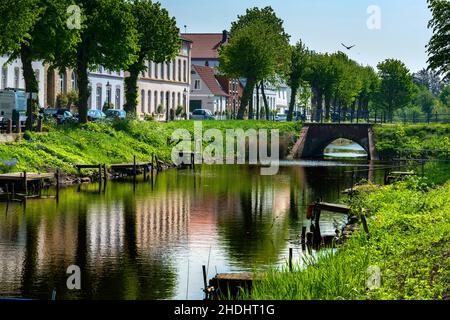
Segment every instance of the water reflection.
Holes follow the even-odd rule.
[[[52,200],[29,201],[26,208],[20,205],[10,206],[7,213],[0,215],[0,296],[18,296],[48,299],[54,287],[59,299],[199,299],[203,297],[201,290],[203,283],[200,266],[207,265],[209,277],[216,272],[240,272],[284,262],[289,247],[295,246],[303,226],[310,226],[306,216],[306,206],[318,198],[331,202],[339,197],[342,190],[351,186],[353,180],[367,177],[367,172],[359,171],[352,174],[346,171],[367,167],[367,164],[344,164],[316,162],[302,165],[283,164],[277,176],[260,176],[260,168],[249,166],[230,166],[204,167],[196,172],[172,170],[160,174],[154,184],[139,182],[135,189],[127,182],[108,183],[105,192],[98,194],[98,185],[86,185],[62,190],[59,203]],[[82,274],[82,291],[69,291],[66,286],[66,268],[73,264],[80,266]],[[323,233],[331,233],[342,221],[342,217],[324,213],[320,227]],[[3,203],[0,210],[6,212]]]

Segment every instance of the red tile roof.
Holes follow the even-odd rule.
[[[214,69],[206,66],[203,66],[193,65],[193,67],[202,80],[207,86],[213,95],[218,96],[229,96],[227,95],[219,84],[215,76]]]
[[[193,59],[218,59],[218,50],[222,44],[223,34],[221,33],[211,33],[193,34],[186,33],[188,34],[180,34],[184,38],[190,40],[193,42],[192,46],[192,50],[191,54]]]

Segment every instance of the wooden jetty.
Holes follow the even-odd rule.
[[[258,276],[252,273],[224,273],[222,274],[218,274],[213,278],[209,280],[209,286],[207,286],[205,290],[206,298],[213,300],[221,299],[230,297],[233,299],[237,298],[245,291],[250,294],[253,282],[258,279]]]
[[[384,181],[386,185],[389,184],[390,184],[395,181],[401,180],[407,177],[418,175],[413,171],[397,171],[387,172],[386,170],[385,174]]]
[[[102,179],[106,181],[107,179],[107,169],[106,164],[91,164],[93,165],[87,164],[77,164],[79,165],[75,165],[76,170],[77,168],[78,176],[81,176],[81,170],[84,169],[89,169],[98,170],[98,178],[100,182]]]
[[[43,198],[42,195],[42,190],[56,180],[57,190],[57,194],[58,196],[60,183],[59,175],[59,171],[56,173],[46,173],[24,172],[19,172],[0,174],[0,186],[3,191],[0,196],[1,201],[23,201],[29,199]]]

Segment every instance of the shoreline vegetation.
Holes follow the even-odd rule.
[[[268,300],[402,300],[406,299],[417,300],[450,300],[450,202],[450,181],[436,187],[430,179],[416,177],[380,188],[369,188],[348,201],[354,214],[367,216],[370,238],[360,228],[334,252],[328,250],[314,258],[306,257],[302,267],[295,266],[292,273],[286,268],[269,270],[261,280],[253,284],[251,295],[244,293],[243,299]],[[371,270],[380,270],[380,286],[369,289],[370,278],[374,275]]]

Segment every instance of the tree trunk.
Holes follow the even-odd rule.
[[[244,114],[249,102],[250,98],[253,94],[254,87],[256,81],[253,79],[247,79],[247,83],[244,89],[243,95],[241,101],[241,103],[238,110],[237,119],[242,120],[244,119]]]
[[[259,84],[257,84],[256,87],[256,99],[257,97],[256,104],[256,119],[259,120],[260,118],[260,107],[259,90]]]
[[[288,112],[287,117],[287,121],[292,121],[293,119],[293,113],[295,105],[297,93],[299,89],[300,86],[296,84],[293,84],[291,87],[291,97]]]
[[[38,94],[39,90],[38,82],[37,82],[34,71],[32,67],[32,61],[31,50],[29,46],[22,44],[21,47],[21,59],[23,71],[23,75],[25,82],[25,91],[30,94],[34,93]],[[27,102],[27,112],[26,129],[31,131],[35,120],[34,118],[34,114],[36,111],[36,101],[32,101],[30,96]]]
[[[330,119],[330,112],[331,100],[331,96],[327,94],[325,97],[325,118],[328,122]]]
[[[268,103],[267,98],[265,94],[264,83],[262,80],[260,84],[261,88],[261,91],[263,98],[265,110],[266,120],[269,120],[270,115]]]
[[[88,54],[86,49],[86,45],[83,43],[84,39],[78,46],[77,57],[77,81],[79,94],[78,101],[79,123],[87,123],[88,100],[90,95],[89,89],[88,87],[89,83],[88,78]]]
[[[253,112],[254,108],[253,109],[254,101],[254,97],[253,92],[250,97],[249,104],[249,106],[248,119],[251,120],[254,118],[254,110]]]
[[[129,76],[125,78],[125,95],[126,99],[125,110],[128,114],[137,114],[137,110],[138,90],[137,83],[140,71],[139,71],[144,59],[140,59],[140,60],[132,65],[128,68]]]

